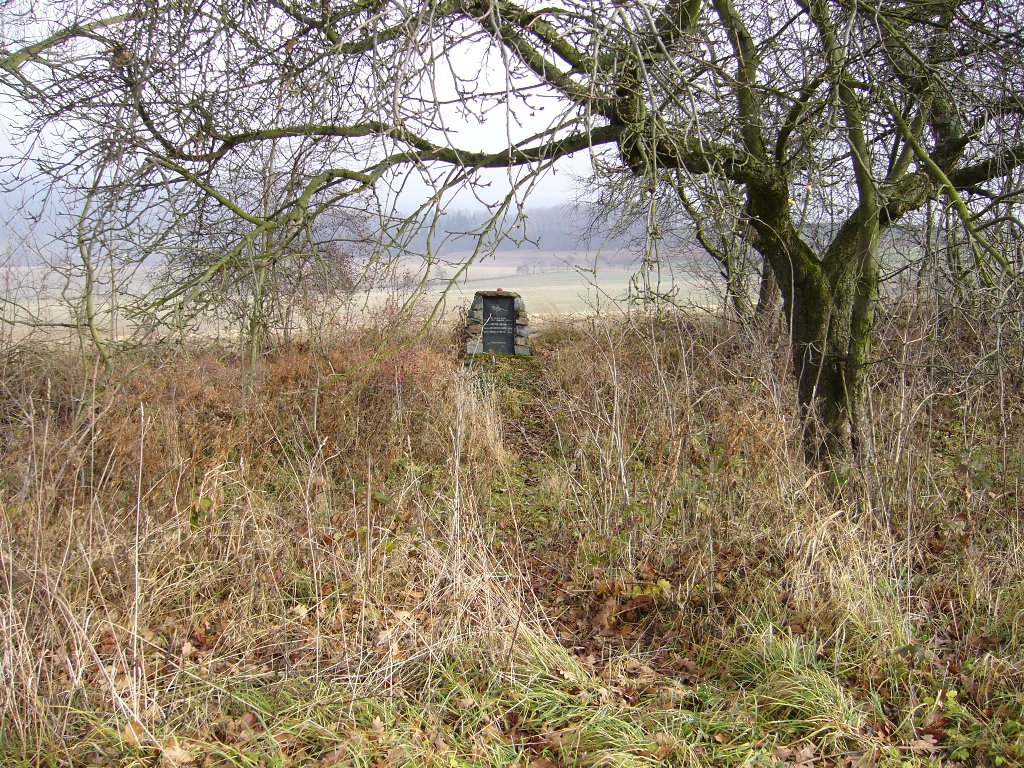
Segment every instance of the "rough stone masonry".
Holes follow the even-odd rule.
[[[464,347],[466,355],[487,354],[511,354],[525,356],[532,356],[531,337],[533,330],[529,324],[524,302],[519,294],[499,289],[494,291],[477,291],[467,314],[464,329]]]

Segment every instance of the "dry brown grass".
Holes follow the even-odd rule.
[[[381,358],[379,331],[354,332],[330,345],[297,345],[269,354],[255,371],[218,348],[125,356],[97,387],[98,368],[63,348],[12,349],[3,363],[0,553],[0,755],[13,764],[374,764],[751,765],[806,758],[837,765],[851,755],[866,765],[1015,760],[1021,753],[1022,644],[1020,335],[1012,322],[965,329],[917,308],[894,315],[885,327],[873,398],[878,456],[867,500],[802,466],[784,342],[684,315],[629,324],[592,320],[550,325],[534,361],[483,361],[465,369],[441,336],[411,340]]]

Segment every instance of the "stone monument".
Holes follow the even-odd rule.
[[[530,337],[534,331],[529,325],[523,299],[516,293],[498,289],[494,291],[477,291],[467,313],[464,331],[465,353],[469,355],[483,354],[532,355]]]

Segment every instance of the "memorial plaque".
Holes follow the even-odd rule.
[[[531,337],[534,331],[530,324],[523,299],[516,293],[499,289],[491,291],[476,291],[471,306],[467,309],[463,329],[463,348],[467,361],[480,354],[496,354],[528,357],[532,355]]]
[[[515,354],[516,317],[515,308],[515,298],[511,296],[483,296],[483,330],[482,337],[484,353]]]

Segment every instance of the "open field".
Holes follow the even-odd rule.
[[[706,316],[548,321],[532,360],[458,361],[448,328],[414,339],[378,325],[275,349],[250,370],[246,358],[209,343],[121,356],[109,370],[69,348],[9,346],[0,361],[0,763],[6,766],[382,766],[866,767],[1011,766],[1024,761],[1024,513],[1020,330],[1011,323],[937,325],[924,306],[884,316],[873,394],[878,459],[864,497],[849,475],[819,475],[802,464],[784,340],[741,331]]]
[[[604,269],[597,272],[596,276],[577,271],[544,272],[526,275],[510,274],[490,276],[457,283],[448,293],[448,303],[457,307],[468,306],[475,291],[501,289],[520,293],[528,303],[530,312],[545,316],[552,316],[614,311],[625,306],[630,290],[633,273],[629,271]],[[706,287],[694,282],[680,279],[675,282],[680,302],[706,303],[708,299]]]
[[[448,293],[449,303],[455,306],[468,306],[476,290],[493,290],[500,287],[505,290],[518,292],[528,299],[530,312],[547,315],[572,314],[598,310],[623,301],[628,294],[630,274],[625,272],[605,273],[592,283],[588,277],[574,272],[549,272],[529,275],[507,275],[484,278],[458,283]]]
[[[525,274],[516,273],[517,256],[505,253],[502,258],[472,265],[463,277],[451,284],[434,279],[418,302],[419,311],[425,311],[443,298],[444,315],[452,319],[469,305],[475,291],[501,288],[522,293],[532,317],[537,319],[590,313],[618,314],[627,307],[634,271],[621,268],[601,267],[591,271],[569,267],[576,255],[551,254],[542,271]],[[8,323],[14,338],[21,339],[30,334],[60,338],[68,336],[68,327],[83,319],[85,305],[78,285],[65,290],[50,269],[24,268],[9,280],[4,302],[0,307],[0,319]],[[333,314],[350,316],[355,319],[373,312],[388,303],[402,303],[409,297],[411,290],[391,287],[358,292],[348,300],[348,306],[336,306]],[[130,306],[132,299],[121,297],[117,303],[117,320],[111,323],[109,294],[99,292],[93,298],[93,308],[100,333],[123,339],[137,331],[126,318],[125,308]],[[681,272],[673,278],[666,272],[662,286],[665,290],[674,285],[676,300],[684,305],[716,306],[719,300],[713,296],[708,283]],[[210,337],[227,339],[237,334],[237,323],[207,312],[195,325],[195,331]],[[310,319],[297,312],[293,318],[294,330],[301,334],[309,333]],[[147,288],[145,276],[139,275],[133,288],[140,294]]]

